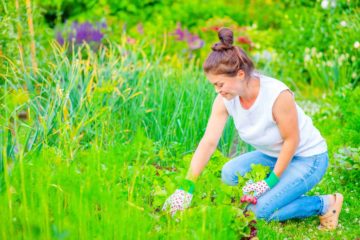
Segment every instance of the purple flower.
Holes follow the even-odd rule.
[[[62,32],[57,32],[56,37],[57,42],[61,45],[64,45],[64,39],[61,33]]]
[[[57,32],[56,36],[56,40],[62,45],[67,41],[71,43],[74,42],[77,46],[85,42],[89,44],[91,48],[95,51],[99,48],[104,35],[101,30],[106,28],[107,26],[105,22],[98,22],[94,24],[89,22],[79,23],[77,21],[73,21],[70,28],[66,29],[62,32]],[[72,47],[72,44],[69,46]]]
[[[177,39],[175,40],[181,41],[185,40],[185,39],[189,33],[186,29],[184,30],[181,29],[181,24],[179,23],[178,22],[177,27],[174,32],[173,35],[177,36]]]
[[[190,49],[193,50],[199,49],[204,46],[204,41],[197,36],[196,35],[192,35],[188,38],[187,42]]]
[[[73,31],[75,35],[75,41],[78,45],[84,42],[101,42],[102,38],[103,38],[104,34],[100,32],[100,30],[94,28],[92,24],[90,22],[86,22],[79,25],[77,22],[74,22],[72,26]],[[74,36],[71,32],[69,35],[69,41],[70,39],[71,41]]]
[[[184,29],[181,28],[181,24],[179,22],[174,32],[172,33],[177,37],[176,40],[179,41],[186,41],[190,50],[195,50],[200,48],[203,47],[204,43],[204,42],[200,37],[196,35],[192,35],[188,30]]]

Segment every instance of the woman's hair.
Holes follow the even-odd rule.
[[[220,41],[212,46],[212,51],[207,58],[203,65],[204,73],[210,73],[216,75],[223,74],[231,77],[236,76],[239,70],[244,70],[246,78],[250,77],[254,69],[254,65],[251,59],[247,55],[241,48],[237,46],[233,46],[233,32],[228,28],[221,28],[218,32],[218,34]]]

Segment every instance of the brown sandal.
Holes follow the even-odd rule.
[[[339,193],[336,193],[334,194],[335,198],[335,202],[329,209],[325,215],[319,217],[320,219],[320,224],[318,228],[320,230],[332,230],[336,228],[338,224],[338,220],[341,210],[343,202],[343,195]]]

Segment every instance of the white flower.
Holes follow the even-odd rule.
[[[322,8],[324,9],[328,9],[330,7],[335,8],[336,6],[336,0],[322,0],[321,5]]]
[[[339,57],[339,61],[341,61],[341,62],[345,61],[347,57],[345,56],[347,55],[341,54]]]
[[[107,170],[107,166],[105,164],[101,164],[101,167],[103,171],[106,171]]]
[[[326,63],[328,67],[333,67],[334,65],[335,64],[331,61],[327,61],[327,63]]]
[[[320,111],[320,105],[314,102],[307,100],[303,100],[305,101],[299,101],[299,104],[305,112],[311,116],[313,116]]]
[[[359,48],[360,46],[360,44],[357,40],[354,44],[354,48]]]
[[[309,54],[305,54],[304,58],[304,62],[307,62],[311,60],[311,56]]]
[[[343,60],[344,62],[343,58],[339,57],[341,58],[338,58],[338,65],[341,66],[342,66]]]
[[[323,0],[321,3],[321,7],[324,9],[327,9],[329,5],[329,2],[327,0]]]
[[[347,22],[345,21],[341,21],[340,24],[342,27],[346,27],[347,26]]]
[[[316,48],[314,46],[311,50],[311,53],[314,57],[316,54]]]

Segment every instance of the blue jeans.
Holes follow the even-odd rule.
[[[259,198],[256,205],[249,205],[248,209],[253,211],[257,217],[269,221],[274,220],[283,221],[288,219],[301,218],[317,215],[321,215],[325,214],[329,206],[328,197],[322,196],[305,196],[304,194],[314,187],[322,178],[328,166],[328,152],[307,157],[294,156],[286,169],[280,178],[279,183]],[[243,176],[251,169],[251,164],[259,164],[269,166],[273,171],[277,158],[266,155],[258,151],[253,151],[241,155],[231,160],[224,165],[222,171],[222,180],[225,184],[233,186],[237,185],[238,181],[237,173]]]

